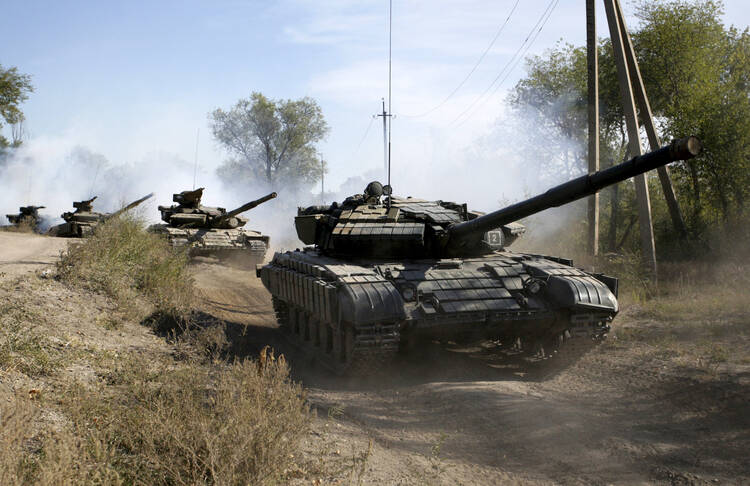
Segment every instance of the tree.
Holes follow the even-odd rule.
[[[744,204],[750,193],[750,35],[733,27],[726,28],[721,22],[722,3],[710,0],[663,0],[640,2],[635,9],[641,24],[630,33],[661,138],[665,140],[690,135],[698,135],[707,147],[702,156],[685,163],[673,164],[672,175],[683,207],[690,208],[688,223],[693,237],[699,237],[705,227],[721,223],[728,225],[736,216],[745,214]],[[516,113],[533,121],[524,136],[536,145],[557,153],[542,159],[542,173],[583,173],[586,169],[586,79],[585,48],[559,44],[555,49],[527,61],[528,75],[519,82],[511,93],[510,102]],[[606,39],[599,44],[600,80],[601,159],[603,167],[626,158],[624,124],[611,44]],[[632,192],[629,184],[612,187],[610,199],[603,201],[604,211],[609,203],[609,229],[606,241],[609,250],[616,250],[625,240],[633,215]],[[657,218],[666,218],[659,197],[655,197],[655,228],[661,228],[661,239],[674,238],[669,224],[660,224]]]
[[[255,91],[248,99],[241,99],[229,110],[215,109],[209,116],[213,135],[234,158],[222,165],[219,170],[219,176],[262,181],[273,187],[314,183],[321,178],[321,161],[314,145],[323,139],[329,130],[320,107],[312,98],[306,97],[296,100],[272,100]]]
[[[662,130],[667,139],[688,133],[699,135],[707,149],[702,157],[677,165],[673,171],[690,196],[692,228],[699,230],[706,224],[724,221],[742,210],[749,194],[750,176],[750,52],[750,36],[747,29],[740,31],[733,27],[727,28],[721,22],[723,8],[721,2],[707,1],[642,2],[635,12],[644,25],[633,37],[636,50],[642,61],[644,80],[651,96],[655,115],[662,119]]]
[[[3,126],[3,121],[13,127],[12,138],[11,142],[0,133],[0,151],[8,147],[18,147],[22,142],[22,123],[24,119],[24,115],[20,108],[21,104],[28,99],[28,94],[33,91],[33,87],[31,83],[31,77],[25,74],[19,73],[16,67],[5,69],[0,64],[0,130]]]

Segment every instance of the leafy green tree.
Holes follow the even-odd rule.
[[[705,227],[747,216],[744,208],[750,189],[750,34],[722,24],[722,3],[710,0],[643,1],[635,7],[640,24],[630,32],[661,138],[666,140],[694,133],[702,139],[706,148],[703,156],[684,163],[674,164],[672,172],[681,205],[688,208],[689,224],[694,236],[699,236]],[[527,76],[518,82],[509,98],[516,115],[529,121],[525,135],[531,152],[540,151],[535,158],[541,164],[540,173],[573,175],[586,171],[586,69],[585,48],[559,44],[554,50],[527,60]],[[599,44],[600,74],[600,138],[602,167],[625,159],[626,135],[613,55],[609,39]],[[631,186],[624,183],[612,188],[602,200],[609,224],[605,243],[610,251],[625,243],[635,217]],[[670,225],[658,220],[668,218],[660,197],[654,196],[655,224],[658,238],[671,239]],[[631,238],[630,244],[637,245],[637,238]]]
[[[721,21],[722,2],[708,1],[690,1],[642,2],[635,12],[643,25],[633,37],[636,50],[642,65],[642,71],[655,114],[661,121],[665,138],[677,137],[687,133],[696,134],[703,140],[706,150],[702,157],[677,165],[673,172],[690,198],[692,227],[699,230],[707,223],[725,221],[742,211],[750,190],[750,59],[750,36],[747,29],[740,31],[733,27],[726,28]]]
[[[228,112],[218,108],[209,114],[213,135],[234,158],[220,167],[219,175],[226,179],[264,182],[273,187],[314,183],[321,178],[321,161],[314,145],[323,139],[329,130],[321,109],[314,99],[307,97],[296,100],[272,100],[255,91],[248,99],[240,99]]]
[[[20,126],[24,119],[24,115],[20,108],[21,104],[28,99],[28,94],[33,91],[33,87],[31,83],[31,77],[26,74],[19,73],[16,67],[4,68],[0,64],[0,130],[3,126],[3,121],[13,126]],[[10,141],[0,133],[0,151],[5,148],[10,147],[18,147],[21,143],[21,134],[15,131]]]

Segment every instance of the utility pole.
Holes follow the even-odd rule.
[[[646,93],[639,67],[636,59],[631,38],[625,22],[624,15],[619,0],[616,1],[616,12],[619,28],[624,37],[625,54],[633,86],[637,106],[647,134],[651,150],[656,150],[662,146],[657,134],[649,102]],[[682,239],[687,238],[687,230],[671,180],[668,166],[661,166],[657,171],[673,225]]]
[[[376,116],[382,117],[383,121],[383,132],[384,150],[384,154],[383,179],[386,180],[388,173],[388,155],[387,132],[387,118],[391,115],[386,111],[384,98],[381,99],[382,103],[382,112]]]
[[[324,183],[325,175],[327,171],[327,163],[326,161],[321,159],[321,201],[324,205],[325,203],[325,198]]]
[[[618,18],[619,0],[604,0],[616,66],[628,136],[628,145],[631,157],[642,156],[642,149],[639,136],[639,128],[634,97],[631,73],[626,58],[626,46],[625,41],[627,37]],[[657,268],[650,200],[645,174],[641,174],[634,178],[638,206],[642,256],[643,262],[655,279],[657,275]]]
[[[393,115],[386,111],[384,98],[382,101],[382,112],[376,116],[383,118],[383,130],[384,152],[384,165],[383,180],[389,180],[389,141],[387,125],[387,121]]]
[[[598,58],[595,9],[595,0],[586,0],[587,61],[588,119],[588,170],[589,174],[599,171],[599,113],[598,90]],[[588,253],[593,256],[598,255],[599,241],[599,194],[597,193],[588,198]]]
[[[194,173],[193,186],[193,190],[195,190],[197,176],[198,158],[198,150],[199,136],[200,130],[199,128],[197,129],[196,138],[195,152],[194,165]]]

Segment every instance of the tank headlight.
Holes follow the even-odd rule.
[[[414,300],[415,296],[415,292],[413,288],[411,287],[402,287],[401,292],[403,299],[407,301],[411,301]]]
[[[534,294],[538,293],[541,289],[542,285],[541,281],[537,279],[528,279],[524,284],[525,288],[529,293]]]

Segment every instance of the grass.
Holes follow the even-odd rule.
[[[38,328],[44,318],[39,312],[18,302],[6,302],[0,304],[0,369],[17,371],[28,376],[36,376],[49,374],[59,367],[60,363],[52,356],[52,352]]]
[[[5,226],[0,227],[0,230],[9,232],[24,233],[33,233],[37,231],[37,227],[29,222],[27,221],[23,221],[18,224],[13,224]]]
[[[281,484],[293,466],[299,440],[308,430],[310,416],[300,386],[289,382],[287,364],[277,360],[266,364],[261,370],[253,360],[224,365],[221,369],[183,365],[166,369],[147,369],[138,361],[132,360],[112,372],[118,376],[92,389],[74,383],[53,399],[65,420],[53,427],[43,427],[43,403],[21,396],[0,403],[0,484],[79,484],[204,485]]]
[[[107,484],[150,485],[194,485],[286,484],[301,458],[300,441],[309,431],[311,416],[301,385],[291,382],[286,361],[266,350],[259,359],[231,360],[225,357],[227,339],[221,322],[192,321],[193,283],[185,252],[174,251],[160,238],[144,231],[142,222],[134,218],[123,218],[103,224],[93,236],[67,250],[57,268],[62,283],[30,277],[0,287],[0,377],[12,377],[0,383],[0,484],[82,485]],[[141,315],[166,315],[184,326],[171,335],[172,353],[146,347],[142,336],[134,336],[138,346],[127,345],[127,335],[144,329],[127,323],[146,322]],[[74,333],[78,345],[67,343],[52,346],[52,339]],[[70,305],[48,306],[48,298],[66,300]],[[117,333],[119,345],[107,343],[106,333]],[[106,338],[95,341],[81,337],[104,332]],[[90,370],[83,376],[77,369]]]
[[[300,386],[289,382],[287,365],[282,361],[274,361],[261,368],[251,359],[214,368],[183,364],[167,369],[144,369],[141,363],[133,361],[115,371],[118,376],[110,379],[110,383],[116,383],[117,393],[104,389],[90,390],[80,388],[68,394],[66,406],[77,423],[93,424],[89,427],[101,431],[118,452],[112,462],[119,474],[130,484],[211,484],[222,485],[279,483],[293,462],[292,456],[309,424],[309,412],[304,402]]]
[[[62,256],[58,266],[58,272],[62,280],[108,295],[124,308],[130,308],[139,298],[145,298],[160,311],[183,314],[189,310],[193,299],[193,283],[189,272],[187,251],[172,248],[163,237],[145,232],[145,222],[133,215],[124,215],[118,218],[114,218],[99,226],[93,235],[77,245],[72,245]]]

